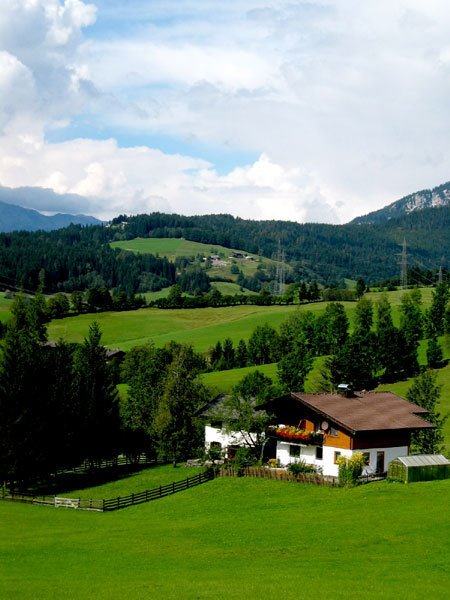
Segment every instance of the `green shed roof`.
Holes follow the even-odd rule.
[[[450,461],[441,454],[430,455],[428,454],[422,454],[418,455],[411,455],[397,458],[402,464],[408,467],[424,466],[443,465],[450,465]]]

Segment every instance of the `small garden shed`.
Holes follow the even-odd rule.
[[[407,483],[450,478],[450,461],[440,454],[432,455],[423,454],[421,455],[414,455],[399,457],[390,462],[388,469],[388,479],[400,481]]]

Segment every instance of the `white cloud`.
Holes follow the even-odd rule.
[[[185,213],[228,212],[254,218],[342,221],[377,208],[419,188],[434,186],[450,178],[450,153],[448,148],[450,75],[450,7],[445,0],[409,0],[365,2],[358,0],[317,0],[290,2],[279,0],[248,0],[244,3],[183,0],[171,3],[109,0],[9,0],[0,12],[0,183],[13,186],[34,185],[86,195],[97,216],[156,209]],[[213,165],[193,157],[165,154],[152,148],[121,148],[113,141],[73,140],[58,144],[45,142],[45,133],[56,127],[64,128],[76,117],[93,125],[95,136],[168,135],[219,150],[250,152],[260,159],[220,176]]]
[[[313,177],[297,168],[286,170],[264,154],[252,165],[235,169],[227,175],[221,176],[205,161],[177,155],[169,155],[145,147],[124,149],[118,147],[115,141],[76,140],[59,144],[45,144],[32,136],[16,142],[16,154],[7,154],[13,143],[4,139],[0,141],[0,183],[8,187],[33,186],[52,189],[60,194],[76,194],[86,197],[86,203],[79,210],[88,211],[103,219],[111,218],[122,212],[133,214],[158,210],[188,214],[227,212],[241,217],[264,219],[278,218],[289,220],[337,220],[334,208],[328,204]],[[61,198],[60,210],[74,210],[72,198]],[[35,201],[40,203],[29,207],[42,208],[42,199],[40,195]]]

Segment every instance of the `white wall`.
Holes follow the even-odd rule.
[[[385,458],[384,471],[387,471],[388,466],[391,461],[400,456],[404,456],[408,455],[408,447],[375,448],[360,450],[351,450],[328,446],[323,446],[323,459],[318,461],[315,457],[315,446],[300,446],[300,457],[290,457],[290,442],[277,441],[277,449],[276,458],[278,458],[281,464],[285,466],[291,463],[301,460],[308,464],[321,468],[323,475],[338,477],[338,465],[334,464],[335,452],[339,452],[341,455],[349,457],[356,452],[370,452],[370,463],[362,473],[372,473],[376,471],[377,452],[382,450],[385,454]]]
[[[308,464],[316,466],[318,468],[322,469],[325,461],[316,459],[316,446],[308,445],[302,445],[278,440],[277,443],[276,458],[280,461],[281,465],[285,466],[291,463],[302,461]],[[300,448],[300,457],[290,457],[290,446],[292,445]]]
[[[223,450],[226,450],[228,446],[244,446],[246,445],[245,441],[240,433],[234,432],[226,433],[224,429],[218,429],[206,424],[205,429],[205,449],[208,450],[210,446],[211,442],[219,442],[221,445]]]
[[[409,452],[408,446],[404,446],[402,447],[380,448],[363,449],[361,452],[370,452],[370,462],[368,466],[364,469],[363,474],[369,473],[374,473],[376,470],[377,452],[380,451],[385,453],[384,471],[387,471],[390,462],[396,458],[400,456],[407,456]]]

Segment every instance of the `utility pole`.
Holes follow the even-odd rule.
[[[276,261],[276,270],[274,291],[274,295],[281,295],[285,293],[285,254],[281,247],[281,242],[279,239],[278,245],[278,249]]]
[[[401,269],[400,276],[400,284],[402,289],[407,289],[408,284],[407,279],[407,256],[406,243],[406,239],[404,238],[402,246],[402,251],[400,255],[400,265]]]
[[[438,274],[438,285],[442,284],[443,281],[443,277],[442,266],[440,266]]]

